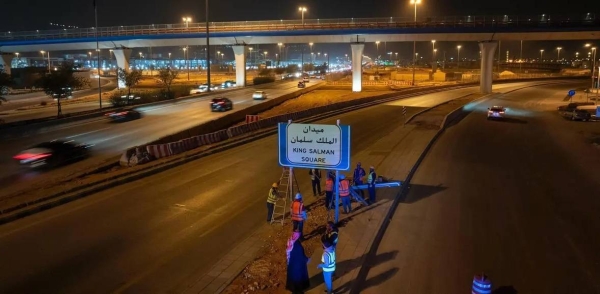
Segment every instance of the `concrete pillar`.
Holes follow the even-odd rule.
[[[494,54],[496,48],[498,44],[498,41],[483,41],[479,43],[481,54],[481,58],[480,81],[480,92],[483,94],[487,94],[492,93],[493,70]]]
[[[131,52],[132,50],[128,48],[114,48],[113,51],[113,55],[114,53],[117,63],[117,68],[121,68],[127,72],[131,71],[130,70],[130,63],[129,63]],[[124,81],[123,81],[119,79],[118,84],[118,89],[122,89],[126,88]]]
[[[361,92],[362,88],[362,59],[364,47],[364,43],[351,43],[352,55],[352,92]]]
[[[4,71],[6,73],[10,75],[11,73],[11,63],[13,58],[13,54],[11,53],[0,52],[0,57],[1,55],[0,62],[0,69],[1,67]]]
[[[235,57],[236,77],[236,87],[246,87],[246,57],[247,49],[246,45],[235,45],[232,46]]]

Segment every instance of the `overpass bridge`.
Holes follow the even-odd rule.
[[[375,18],[320,19],[294,20],[219,22],[209,22],[210,44],[215,45],[232,45],[236,62],[236,78],[239,85],[245,85],[245,69],[247,50],[247,45],[282,43],[346,43],[352,46],[353,91],[361,91],[361,61],[365,42],[393,42],[416,41],[478,41],[482,54],[481,73],[481,91],[485,93],[491,92],[493,56],[499,40],[583,40],[598,39],[600,35],[600,19],[594,14],[589,13],[584,15],[560,16],[541,15],[531,16],[478,16],[428,17],[417,19],[397,17]],[[206,23],[189,23],[187,24],[173,24],[103,27],[21,32],[0,32],[0,53],[5,64],[10,64],[11,52],[53,51],[70,50],[96,50],[96,38],[100,49],[113,49],[119,67],[129,69],[130,48],[193,45],[206,45]]]

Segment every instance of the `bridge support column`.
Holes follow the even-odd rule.
[[[364,43],[351,43],[352,55],[352,92],[362,92],[362,59],[364,47]]]
[[[481,51],[481,57],[480,80],[480,92],[483,94],[487,94],[492,93],[493,71],[494,53],[498,45],[498,41],[483,41],[478,43]]]
[[[235,57],[236,77],[236,87],[246,87],[246,54],[247,49],[246,45],[235,45],[232,46]]]
[[[132,50],[128,48],[116,48],[112,50],[114,54],[117,62],[117,67],[122,69],[126,72],[130,72],[130,62],[129,64],[131,52]],[[122,89],[126,88],[125,83],[125,82],[120,79],[118,79],[118,89]]]
[[[0,52],[0,69],[1,67],[4,71],[6,73],[10,75],[11,73],[11,63],[13,58],[13,54],[11,53]]]

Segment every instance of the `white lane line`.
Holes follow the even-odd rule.
[[[109,127],[105,128],[104,128],[96,130],[83,133],[82,133],[75,135],[67,137],[65,138],[69,138],[68,139],[77,137],[89,134],[98,132],[104,130],[109,129]]]

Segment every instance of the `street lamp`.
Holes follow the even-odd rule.
[[[435,51],[435,46],[436,40],[433,40],[431,41],[432,45],[432,51]]]
[[[221,52],[219,51],[217,51],[217,56],[216,57],[218,63],[219,56],[221,55]]]
[[[329,57],[328,53],[324,53],[324,55],[327,59],[327,65],[326,72],[329,72]]]
[[[185,64],[187,68],[187,76],[188,82],[190,79],[190,71],[188,63],[188,51],[187,53],[188,48],[186,47],[183,48],[184,54]],[[210,86],[209,87],[210,89]]]
[[[540,64],[543,60],[543,55],[544,49],[541,49],[540,52]]]
[[[415,72],[416,54],[416,41],[413,41],[413,74],[412,85],[415,86]],[[414,6],[414,19],[415,27],[417,24],[417,5],[421,3],[421,0],[410,0],[410,4],[413,4]]]
[[[189,26],[189,21],[190,23],[192,19],[190,18],[192,17],[183,17],[182,19],[186,26],[187,29]]]
[[[299,7],[299,11],[301,12],[302,18],[302,25],[304,25],[304,14],[307,10],[307,8],[305,7]]]
[[[460,50],[462,46],[460,45],[458,45],[457,48],[457,69],[459,68],[460,64]]]
[[[281,57],[281,49],[283,45],[283,43],[279,43],[277,44],[279,48],[279,57]],[[280,60],[279,58],[278,61],[278,65],[279,67]]]
[[[562,48],[563,47],[558,47],[556,48],[557,50],[557,63],[560,59],[560,51]]]
[[[310,48],[310,52],[312,52],[312,47],[314,43],[310,42],[312,43],[309,43]]]
[[[398,59],[398,52],[395,52],[395,57],[397,61]]]
[[[249,49],[250,60],[250,64],[252,64],[252,55],[253,47],[249,47],[248,49]]]
[[[380,43],[380,41],[376,41],[375,44],[376,42],[377,52],[377,56],[379,56],[379,54],[378,47]]]
[[[92,52],[88,52],[89,58],[90,68],[92,68]]]
[[[593,60],[592,65],[592,85],[591,89],[595,88],[594,87],[594,79],[596,68],[596,49],[598,48],[594,47],[592,47],[591,46],[593,45],[588,43],[584,46],[586,47],[591,47],[591,51],[592,49],[593,57],[592,55]],[[595,98],[598,99],[598,97]],[[597,103],[597,100],[596,101]]]
[[[20,60],[19,56],[20,54],[21,53],[17,52],[15,54],[17,57],[17,69],[19,66]]]
[[[50,67],[51,67],[50,62],[50,54],[48,50],[47,55],[48,69],[48,73],[50,73],[51,72]],[[43,62],[43,58],[45,57],[46,51],[40,51],[40,52],[42,56],[42,64]]]

